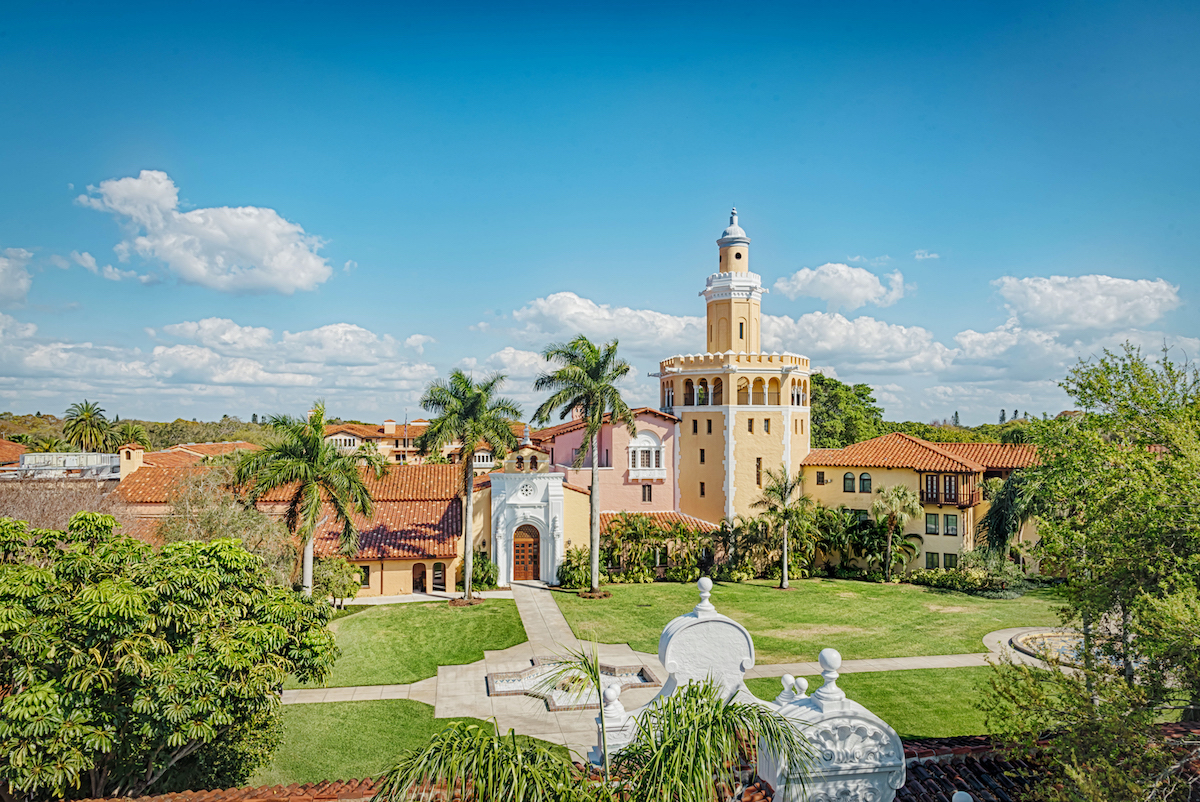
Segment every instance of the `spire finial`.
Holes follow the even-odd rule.
[[[730,219],[731,225],[736,225],[737,221],[738,215],[736,207],[733,207],[731,211],[731,217]]]
[[[524,429],[524,433],[523,440],[521,444],[523,446],[527,446],[532,445],[531,440],[530,429],[528,424],[526,424]]]

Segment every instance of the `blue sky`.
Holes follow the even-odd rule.
[[[1129,339],[1153,349],[1166,341],[1191,357],[1200,351],[1195,311],[1200,227],[1200,8],[1193,4],[697,4],[328,6],[317,4],[94,7],[22,3],[0,20],[0,101],[8,112],[0,137],[0,410],[58,412],[86,395],[125,417],[172,418],[301,411],[318,396],[345,418],[417,417],[420,389],[455,366],[508,372],[508,392],[530,407],[540,348],[577,333],[619,338],[638,375],[627,385],[631,401],[654,404],[657,359],[702,350],[703,281],[716,263],[716,240],[734,203],[752,240],[751,265],[766,284],[764,347],[801,353],[844,380],[871,382],[892,419],[994,421],[1000,408],[1056,412],[1068,403],[1055,384],[1074,360]]]

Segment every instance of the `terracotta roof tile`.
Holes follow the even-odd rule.
[[[205,456],[223,455],[237,450],[260,451],[262,446],[246,441],[223,441],[221,442],[193,443],[181,444],[170,447],[165,451],[186,451]]]
[[[0,464],[5,464],[18,462],[21,455],[27,451],[27,447],[25,445],[6,440],[0,439]]]
[[[1036,445],[1028,444],[981,443],[939,443],[941,448],[951,453],[982,465],[988,470],[1009,470],[1029,467],[1038,463]]]
[[[717,525],[689,515],[674,511],[649,511],[632,513],[638,515],[643,515],[653,518],[664,527],[670,527],[678,523],[702,531],[712,531],[718,529]],[[624,512],[620,511],[601,511],[600,516],[600,525],[602,533]]]
[[[203,460],[202,456],[183,451],[164,450],[166,451],[148,452],[143,456],[143,464],[147,466],[165,468],[195,466]]]
[[[457,544],[462,532],[461,502],[457,498],[450,500],[391,501],[375,502],[373,516],[369,519],[353,515],[352,520],[359,532],[359,550],[355,558],[361,560],[386,559],[452,558],[457,555]],[[319,530],[314,539],[314,552],[321,557],[338,554],[340,546],[340,526],[328,524]],[[321,514],[333,522],[335,517],[332,508],[327,505]]]
[[[119,500],[128,504],[164,504],[169,502],[179,485],[190,477],[211,468],[200,466],[182,466],[166,467],[144,466],[120,482],[115,492]]]
[[[531,439],[536,443],[548,442],[558,435],[586,426],[585,422],[581,419],[568,421],[557,425],[544,428],[531,433]],[[631,410],[635,416],[646,414],[657,416],[673,423],[678,422],[680,418],[650,407],[642,407]],[[603,419],[606,424],[611,422],[611,414],[606,414]]]
[[[350,434],[366,439],[414,438],[418,436],[427,428],[427,424],[397,424],[393,434],[385,433],[383,425],[367,424],[344,424],[326,425],[325,437],[341,433]]]
[[[460,465],[421,464],[417,465],[389,465],[380,479],[364,469],[366,481],[374,501],[445,500],[457,497],[461,489],[462,474]],[[284,502],[290,498],[292,492],[285,487],[265,495],[263,500],[269,502]]]
[[[968,457],[957,455],[943,448],[944,444],[934,444],[904,433],[890,433],[882,436],[852,444],[840,449],[813,449],[802,463],[806,466],[855,467],[874,468],[908,468],[919,471],[982,472],[985,466]]]

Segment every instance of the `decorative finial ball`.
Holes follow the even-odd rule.
[[[784,690],[790,690],[793,686],[795,679],[792,675],[785,674],[781,676],[781,683]]]
[[[826,648],[819,653],[818,660],[823,671],[838,671],[841,665],[842,659],[840,654],[837,650],[830,648]]]
[[[802,694],[806,693],[809,686],[808,680],[803,677],[795,679],[794,689],[797,693]]]
[[[713,587],[713,583],[711,579],[707,577],[701,577],[697,584],[699,589],[702,593],[709,593]]]
[[[974,802],[973,797],[968,792],[962,791],[956,791],[951,798],[951,802]]]
[[[603,695],[604,701],[606,704],[610,705],[616,702],[620,695],[621,691],[621,685],[614,683],[605,688]]]

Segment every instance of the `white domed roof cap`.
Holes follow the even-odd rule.
[[[738,224],[738,216],[736,208],[731,210],[730,224],[724,231],[721,238],[718,241],[718,246],[723,247],[739,244],[748,244],[750,241],[745,232]]]

